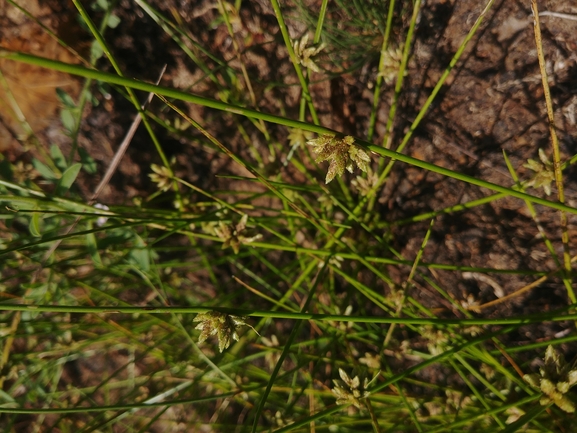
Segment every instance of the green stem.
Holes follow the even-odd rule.
[[[319,124],[319,120],[309,90],[307,81],[303,73],[296,55],[293,48],[292,43],[278,0],[271,0],[271,4],[274,10],[285,45],[303,91],[303,97],[306,99],[314,124]]]
[[[77,0],[72,0],[82,18],[92,33],[95,38],[101,46],[104,52],[112,65],[118,76],[122,77],[122,72],[102,35],[93,22],[82,4]],[[158,153],[163,162],[164,166],[172,172],[170,165],[154,132],[148,120],[142,110],[141,105],[132,87],[127,85],[126,88],[130,100],[138,112],[142,117],[142,121],[155,146]]]
[[[374,134],[380,98],[381,87],[384,80],[383,72],[385,63],[385,58],[388,54],[387,50],[389,45],[389,39],[392,26],[392,22],[395,4],[395,0],[391,0],[389,4],[389,9],[387,15],[387,20],[381,50],[379,62],[379,70],[377,76],[373,98],[373,104],[370,117],[367,137],[367,141],[372,142]]]
[[[478,325],[523,325],[548,321],[555,322],[571,320],[577,320],[577,313],[565,314],[557,312],[521,317],[482,319],[448,319],[376,317],[305,313],[281,311],[268,311],[247,309],[206,306],[186,307],[155,307],[147,306],[143,307],[83,306],[37,305],[20,305],[0,304],[0,311],[19,311],[53,313],[79,313],[86,314],[91,313],[102,314],[106,313],[131,314],[139,313],[144,314],[197,314],[215,311],[240,316],[263,317],[278,319],[311,320],[326,322],[330,321],[345,322],[390,324],[439,325],[467,326]]]
[[[413,9],[413,13],[407,34],[404,46],[401,64],[400,63],[394,92],[393,101],[389,113],[382,142],[382,146],[386,148],[391,148],[391,136],[399,99],[401,94],[405,73],[411,49],[411,43],[413,39],[413,35],[416,25],[421,3],[420,1],[415,1]],[[396,150],[400,152],[402,149],[402,145]],[[422,107],[426,109],[428,105]],[[439,82],[442,84],[444,80]],[[464,44],[468,43],[466,40]]]
[[[0,50],[0,58],[38,65],[51,69],[91,78],[164,96],[232,113],[264,120],[274,123],[322,134],[337,134],[338,132],[328,128],[260,112],[246,108],[236,106],[163,86],[158,86],[133,79],[56,61],[24,53]],[[468,183],[534,203],[573,214],[577,214],[577,209],[560,203],[550,201],[527,194],[514,189],[495,184],[460,173],[387,149],[369,143],[363,140],[357,140],[356,143],[365,147],[373,153],[399,161]],[[410,135],[415,126],[416,120],[411,128]]]
[[[238,394],[238,390],[233,392],[223,393],[214,396],[168,401],[146,403],[126,404],[122,404],[106,406],[82,407],[54,408],[32,409],[14,408],[0,407],[0,413],[23,414],[46,414],[69,413],[99,412],[144,409],[159,407],[181,405],[187,405],[218,400],[228,397],[233,397]],[[257,390],[260,386],[251,388]],[[250,391],[251,389],[247,388],[243,391]]]

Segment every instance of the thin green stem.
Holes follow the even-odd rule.
[[[520,325],[550,321],[557,322],[577,319],[577,313],[563,314],[556,312],[520,317],[480,319],[454,319],[412,318],[376,317],[305,313],[301,313],[282,311],[268,311],[237,308],[231,308],[208,306],[184,307],[157,307],[147,306],[143,307],[75,306],[49,305],[20,305],[0,304],[0,311],[19,311],[53,313],[73,313],[120,314],[124,313],[129,314],[139,313],[146,314],[196,314],[214,311],[241,316],[264,317],[279,319],[310,320],[325,322],[330,321],[345,322],[389,324],[438,325],[466,326],[479,325]]]
[[[396,152],[401,153],[410,140],[413,133],[424,117],[433,101],[437,96],[449,75],[459,60],[487,14],[491,8],[495,0],[489,0],[487,4],[483,10],[453,57],[425,102],[399,145],[396,149]],[[395,161],[394,157],[380,174],[378,180],[373,188],[367,195],[367,199],[369,199],[369,209],[373,208],[375,192],[379,190],[385,182],[393,167]],[[383,147],[387,147],[386,142]]]
[[[101,46],[103,50],[119,77],[123,76],[121,69],[111,52],[101,33],[97,28],[84,7],[79,0],[72,0],[82,18],[95,38]],[[154,132],[148,120],[143,112],[142,113],[141,105],[133,90],[133,88],[129,86],[125,86],[131,101],[135,108],[142,115],[142,121],[146,128],[164,165],[167,169],[171,170],[170,165]],[[89,78],[97,78],[95,77],[86,77]]]
[[[282,351],[273,371],[270,376],[267,386],[261,397],[255,413],[253,422],[252,433],[256,432],[261,415],[275,380],[282,366],[285,359],[290,352],[290,348],[300,331],[303,321],[298,321],[292,329]],[[305,301],[300,312],[305,313],[308,309],[311,302],[317,290],[321,276],[325,273],[328,264],[329,258],[327,258],[324,263],[323,267],[321,268],[312,282]]]
[[[322,31],[327,11],[327,7],[329,2],[328,0],[322,0],[321,8],[320,9],[314,36],[313,43],[317,45],[320,41]]]
[[[536,0],[531,0],[531,6],[533,14],[536,45],[538,58],[541,74],[543,91],[546,104],[549,127],[553,150],[553,162],[554,172],[558,193],[558,198],[560,203],[564,203],[565,199],[559,145],[555,124],[554,114],[545,62],[542,43],[538,8]],[[568,275],[571,270],[571,256],[569,246],[569,239],[567,215],[564,211],[560,211],[560,223],[562,234],[562,242],[564,251],[563,256],[565,269]],[[571,281],[567,275],[563,280],[572,304],[577,302],[577,297],[572,287]]]
[[[0,57],[25,63],[34,64],[56,70],[86,77],[90,77],[111,83],[149,92],[164,96],[197,104],[248,117],[252,117],[291,127],[298,128],[320,134],[336,134],[336,132],[328,128],[260,112],[246,108],[235,106],[162,86],[158,86],[140,81],[89,69],[79,66],[60,62],[28,54],[4,50],[0,50]],[[565,211],[572,214],[577,214],[577,209],[561,203],[553,202],[524,193],[519,191],[447,169],[382,147],[373,145],[363,140],[357,140],[356,143],[383,157],[387,157],[449,177],[507,195],[555,209]]]
[[[212,396],[186,399],[168,401],[130,404],[104,405],[89,407],[85,406],[81,407],[53,408],[32,409],[0,407],[0,413],[23,414],[52,414],[65,413],[69,414],[76,413],[82,413],[101,412],[152,408],[159,407],[181,405],[187,405],[218,400],[223,398],[235,396],[239,391],[233,391]],[[256,386],[251,388],[245,388],[244,392],[261,388]]]
[[[533,219],[540,234],[545,244],[557,266],[561,266],[556,252],[544,229],[539,221],[537,213],[532,203],[527,201],[525,202],[530,214]],[[504,158],[508,169],[512,177],[520,191],[524,192],[524,188],[519,179],[516,172],[511,163],[505,151],[503,151]]]
[[[389,39],[392,26],[393,16],[395,5],[395,0],[390,0],[385,30],[381,47],[379,65],[379,69],[375,85],[373,97],[373,103],[369,123],[367,138],[367,142],[372,142],[374,134],[380,98],[381,89],[384,79],[383,72],[385,64],[385,58],[388,54],[387,50],[389,46]]]
[[[275,13],[284,42],[286,48],[296,73],[303,92],[303,95],[307,103],[314,124],[318,126],[319,120],[309,90],[307,81],[300,66],[300,61],[298,60],[293,48],[292,41],[289,34],[278,0],[271,0],[271,4]]]
[[[388,118],[382,142],[382,146],[389,149],[391,146],[392,130],[396,114],[397,107],[401,92],[413,40],[413,36],[422,2],[416,0],[413,5],[413,12],[404,45],[401,63],[399,66],[394,92],[392,104],[388,114]],[[403,148],[402,143],[396,151],[401,152]]]

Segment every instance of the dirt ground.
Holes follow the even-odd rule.
[[[514,185],[502,155],[505,150],[521,179],[528,179],[532,172],[521,166],[530,158],[537,159],[539,147],[552,154],[529,0],[498,0],[416,131],[404,153],[438,165],[503,185]],[[516,199],[503,199],[468,210],[437,217],[422,261],[501,269],[554,270],[555,266],[524,203]],[[391,146],[395,149],[486,3],[476,0],[428,0],[423,4]],[[121,0],[116,10],[122,24],[105,34],[126,76],[154,82],[164,63],[169,66],[161,84],[216,98],[218,90],[203,74],[149,17],[131,1]],[[330,73],[318,77],[311,88],[322,124],[345,133],[366,137],[380,42],[378,35],[364,34],[365,64],[342,75],[343,68],[354,67],[360,47],[341,48],[328,45],[333,55],[319,64]],[[271,42],[281,40],[274,13],[266,0],[244,1],[237,21],[233,23],[246,52],[247,71],[254,78],[259,110],[298,118],[298,93],[288,84],[297,83],[287,52]],[[562,160],[577,154],[577,21],[543,15],[541,25]],[[391,222],[487,196],[486,190],[398,163],[378,200],[377,214],[384,227]],[[65,87],[74,96],[82,85],[76,78],[0,61],[0,68],[42,146],[57,143],[65,150],[70,148],[70,139],[62,133],[54,87]],[[79,142],[96,160],[102,174],[132,120],[135,111],[128,101],[113,91],[110,95],[94,92],[101,104],[86,109]],[[149,137],[141,127],[135,137],[117,173],[99,201],[119,205],[150,192],[153,186],[147,176],[150,164],[159,162]],[[172,0],[151,2],[168,16],[176,13],[203,46],[235,66],[234,49],[224,25],[212,26],[218,14],[211,1],[181,2]],[[237,173],[233,164],[216,153],[209,154],[159,129],[159,138],[169,157],[176,156],[177,174],[205,189],[232,186],[214,174]],[[32,22],[5,3],[0,3],[0,45],[67,61],[73,59]],[[481,304],[495,299],[496,286],[508,295],[533,279],[493,273],[483,278],[463,273],[438,270],[434,276],[458,300],[471,295]],[[544,312],[568,305],[566,291],[559,279],[554,278],[510,302],[483,312],[488,317]],[[21,3],[84,54],[90,37],[77,26],[72,3],[53,1]],[[24,134],[5,105],[0,114],[0,148],[8,160],[29,162],[36,151],[31,144],[22,145]],[[384,228],[394,247],[408,258],[414,258],[429,225],[428,221]],[[234,148],[243,146],[230,117],[222,121],[214,111],[200,107],[187,107],[189,113]],[[525,327],[508,337],[512,341],[527,343],[574,331],[566,322]],[[561,256],[559,213],[548,208],[537,207],[540,222]],[[390,106],[392,86],[385,87],[373,142],[381,143]],[[577,6],[565,0],[539,1],[540,10],[577,15]],[[567,204],[577,208],[576,168],[571,166],[564,173]],[[432,308],[447,307],[437,294],[425,289],[414,291],[413,296]],[[88,197],[100,178],[83,175],[79,188]],[[287,129],[273,126],[269,129],[278,143],[287,144]],[[305,23],[289,19],[291,36],[296,39],[307,27]],[[570,245],[577,243],[577,218],[569,216]],[[408,22],[407,11],[398,6],[396,23]],[[401,282],[406,275],[391,267],[390,274]],[[110,65],[102,58],[97,67],[112,72]],[[576,347],[564,347],[566,355],[577,354]],[[391,39],[398,45],[403,36],[397,31]],[[280,83],[271,90],[264,88],[268,82]],[[545,197],[543,189],[528,192]],[[170,114],[159,109],[160,115],[169,118]],[[256,135],[248,124],[248,134]]]

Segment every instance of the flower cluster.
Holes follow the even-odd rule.
[[[426,325],[422,329],[422,335],[427,341],[427,347],[431,355],[436,356],[443,353],[452,348],[450,344],[451,337],[442,330],[436,329],[431,326]]]
[[[243,232],[245,232],[248,219],[248,215],[244,214],[238,224],[229,226],[221,221],[219,222],[219,226],[214,228],[214,231],[218,237],[224,240],[222,248],[231,247],[237,255],[239,251],[240,245],[250,243],[261,238],[261,233],[251,237],[244,236]]]
[[[238,316],[230,315],[223,313],[212,311],[213,312],[202,313],[198,314],[193,321],[196,322],[201,322],[194,328],[201,331],[198,342],[202,343],[213,335],[217,335],[220,352],[229,347],[232,341],[234,340],[238,341],[239,337],[236,330],[241,326],[248,326],[245,322],[246,318]]]
[[[342,380],[343,381],[333,380],[335,387],[331,390],[337,399],[336,403],[340,405],[351,404],[360,409],[361,407],[361,400],[367,398],[371,393],[365,390],[369,385],[369,381],[365,378],[362,386],[358,375],[351,379],[345,371],[339,368],[339,374]]]
[[[561,409],[566,412],[571,413],[575,412],[575,403],[569,399],[566,395],[570,388],[577,384],[577,368],[573,367],[565,361],[563,355],[558,353],[550,344],[546,350],[544,362],[544,366],[540,369],[540,374],[526,374],[522,378],[533,387],[543,392],[540,402],[543,405],[554,403]]]
[[[551,195],[551,184],[555,178],[553,166],[553,162],[549,161],[544,151],[540,147],[539,152],[539,158],[541,162],[536,161],[532,159],[528,159],[526,164],[522,166],[535,172],[534,177],[525,184],[528,186],[533,186],[534,188],[538,188],[542,186],[547,195]]]
[[[322,51],[325,47],[324,43],[317,47],[307,47],[309,37],[306,33],[301,39],[293,43],[293,47],[295,54],[298,63],[316,72],[320,72],[320,70],[313,60],[312,58]]]
[[[351,184],[357,189],[358,193],[362,196],[367,196],[372,189],[378,184],[378,178],[377,174],[368,169],[366,179],[361,176],[357,176],[356,179],[352,180]]]
[[[316,163],[329,160],[330,163],[325,182],[328,183],[338,175],[342,177],[345,169],[352,174],[355,163],[362,171],[367,172],[369,167],[370,157],[366,151],[354,143],[354,139],[351,135],[340,138],[330,135],[322,135],[306,143],[314,147],[313,151],[317,154]]]
[[[151,164],[151,169],[155,172],[148,175],[152,181],[157,184],[157,187],[160,191],[165,192],[171,187],[172,183],[172,174],[169,168],[155,164]]]
[[[403,55],[403,51],[402,47],[389,47],[386,52],[382,52],[382,62],[381,71],[378,75],[383,77],[385,83],[389,84],[393,82],[396,78],[401,64]],[[405,69],[405,75],[408,73]]]

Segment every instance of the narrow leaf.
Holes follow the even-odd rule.
[[[63,109],[60,114],[61,119],[63,126],[66,130],[69,134],[70,133],[75,130],[76,121],[72,112],[70,109]]]
[[[83,164],[77,163],[69,167],[63,174],[57,185],[55,192],[55,196],[63,196],[67,192],[74,182]]]
[[[84,148],[79,148],[78,151],[82,165],[83,170],[87,172],[89,174],[95,174],[97,170],[97,165],[95,161]]]
[[[41,237],[40,228],[40,213],[38,212],[34,212],[36,213],[33,213],[30,221],[29,228],[31,235],[35,237]]]
[[[102,266],[102,261],[98,249],[97,241],[94,233],[87,233],[86,236],[86,246],[89,254],[95,266],[101,268]],[[90,231],[92,228],[92,222],[89,222],[87,227]]]
[[[60,88],[56,88],[57,97],[64,106],[68,108],[75,108],[76,104],[73,99],[67,92]]]
[[[55,165],[62,171],[66,170],[67,166],[66,160],[62,152],[58,146],[53,144],[50,148],[50,154],[53,160]]]
[[[129,253],[128,257],[129,261],[137,266],[141,270],[147,272],[150,270],[150,256],[149,251],[145,243],[139,235],[135,235],[136,243],[135,247]]]
[[[44,179],[49,180],[57,180],[58,178],[56,174],[47,166],[37,159],[33,157],[32,163],[33,167],[37,170]]]

